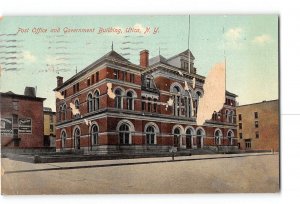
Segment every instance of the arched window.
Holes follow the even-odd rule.
[[[195,106],[195,114],[196,116],[199,106],[198,108],[200,98],[201,96],[201,92],[199,91],[196,92]]]
[[[92,94],[89,94],[88,97],[88,112],[92,112],[93,110],[93,99]]]
[[[174,133],[174,145],[175,147],[179,147],[180,143],[179,140],[180,142],[180,129],[179,128],[175,128],[174,131],[173,135]]]
[[[219,120],[220,122],[222,115],[220,111],[217,113],[217,120]]]
[[[218,115],[216,111],[214,111],[212,119],[215,120],[217,120]]]
[[[127,91],[127,109],[129,110],[133,110],[134,105],[133,94],[130,90],[128,93]]]
[[[198,135],[196,136],[203,137],[205,135],[203,130],[202,129],[198,129],[196,134]]]
[[[74,145],[75,149],[80,149],[80,129],[78,128],[77,127],[74,131]]]
[[[227,134],[228,142],[229,145],[233,145],[233,139],[234,135],[232,131],[230,129]]]
[[[117,108],[121,109],[122,107],[123,102],[122,99],[122,91],[120,89],[116,89],[115,92],[116,97],[115,98],[115,108]]]
[[[155,128],[152,126],[148,126],[146,130],[146,138],[147,144],[155,144],[155,136],[156,136],[155,132]]]
[[[173,89],[173,93],[178,94],[180,94],[180,88],[178,86],[174,86]]]
[[[94,125],[91,126],[91,131],[92,141],[92,145],[97,145],[98,143],[98,132],[99,134],[98,126],[94,124]]]
[[[186,97],[184,98],[185,114],[186,117],[191,117],[192,113],[191,103],[191,99],[188,91],[185,91],[185,93]]]
[[[63,120],[66,120],[67,116],[67,107],[65,103],[63,106]]]
[[[173,98],[174,103],[173,108],[173,112],[175,116],[180,116],[181,106],[180,108],[181,99],[180,94],[181,92],[179,87],[178,86],[174,86],[172,91],[174,95]]]
[[[74,102],[75,108],[79,110],[80,106],[80,103],[78,99],[77,98]],[[75,116],[75,118],[79,118],[80,116],[80,115],[78,112]]]
[[[151,98],[149,96],[148,101],[148,112],[151,112],[152,102],[151,103]]]
[[[186,135],[191,136],[191,129],[187,129],[186,131]]]
[[[100,99],[99,100],[100,95],[98,90],[96,90],[96,92],[94,94],[94,110],[98,110],[99,109]]]
[[[230,111],[226,110],[225,111],[226,122],[229,122],[229,112]]]
[[[221,141],[222,133],[220,130],[216,130],[215,133],[214,137],[215,135],[215,144],[217,145],[221,145]]]
[[[124,123],[124,124],[121,125],[119,129],[119,143],[122,144],[130,144],[130,135],[131,133],[128,125]]]
[[[61,134],[61,147],[63,150],[66,146],[66,140],[67,136],[65,131],[62,131]]]

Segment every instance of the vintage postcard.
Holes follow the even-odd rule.
[[[278,15],[174,15],[170,16],[19,16],[5,16],[0,18],[1,154],[1,194],[7,195],[72,194],[151,194],[206,193],[276,193],[280,191],[279,145],[279,110]]]

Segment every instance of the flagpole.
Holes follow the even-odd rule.
[[[225,32],[224,23],[223,25],[223,53],[224,61],[225,75],[225,99],[226,97],[226,70],[227,62],[226,57],[225,42]]]
[[[189,20],[188,35],[188,66],[189,74],[191,70],[190,69],[190,51],[189,47],[190,35],[190,14],[189,16]]]

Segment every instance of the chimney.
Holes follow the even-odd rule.
[[[142,50],[140,53],[140,66],[144,67],[145,68],[149,66],[149,51],[147,50]]]
[[[36,97],[36,91],[34,87],[25,87],[24,94],[25,96]]]
[[[60,87],[63,83],[63,77],[59,76],[57,76],[57,87]]]

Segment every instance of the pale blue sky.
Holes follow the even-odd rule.
[[[188,16],[90,16],[88,17],[4,17],[0,22],[0,64],[2,68],[0,83],[2,92],[11,91],[22,95],[25,86],[37,86],[37,96],[48,98],[43,105],[55,108],[53,89],[56,85],[56,77],[58,73],[66,80],[75,74],[76,66],[79,71],[111,50],[111,42],[114,41],[114,50],[128,58],[135,64],[139,64],[139,50],[148,49],[151,57],[158,55],[160,46],[160,54],[167,58],[179,53],[187,49],[188,27]],[[232,16],[223,16],[191,16],[190,49],[195,57],[195,65],[199,74],[206,76],[209,70],[214,64],[224,61],[224,48],[226,53],[227,69],[227,90],[236,93],[240,104],[245,104],[278,98],[278,16],[274,15]],[[154,28],[159,27],[159,33],[146,35],[129,33],[115,34],[97,34],[99,27],[107,28],[111,27],[120,28],[124,31],[125,27],[134,27],[143,29],[147,27]],[[95,33],[63,33],[64,27],[75,28],[96,28]],[[48,29],[48,33],[35,34],[31,32],[34,27],[40,27]],[[19,28],[29,28],[29,32],[15,35],[9,35],[17,32]],[[60,27],[60,33],[49,33],[50,29]]]

